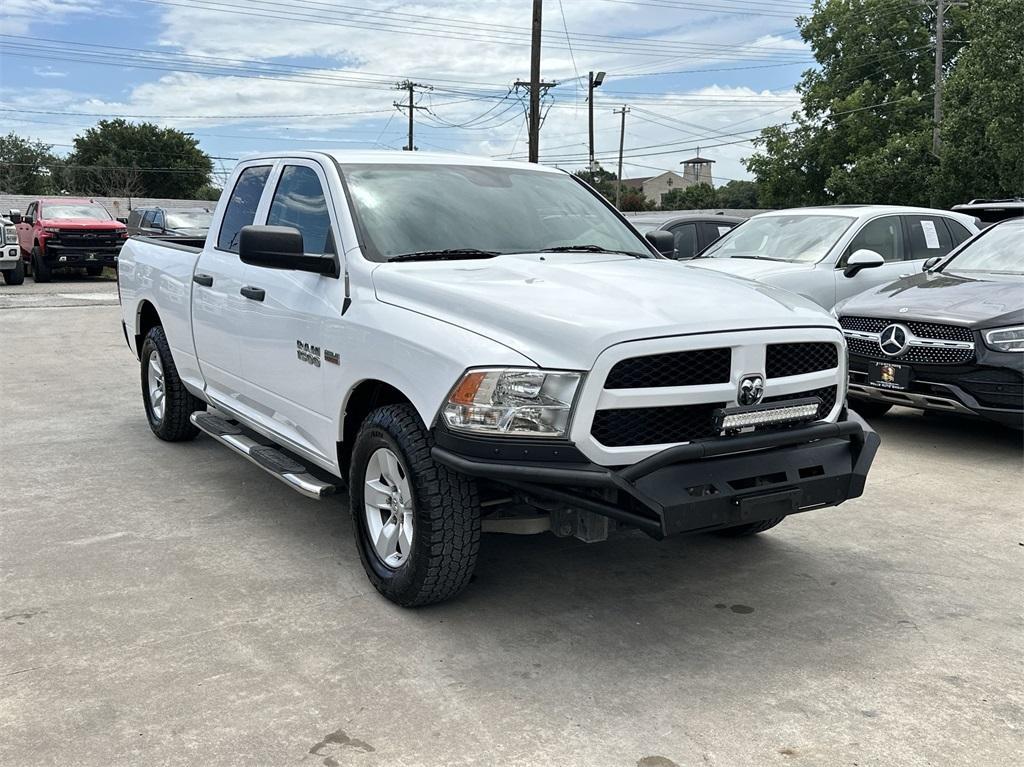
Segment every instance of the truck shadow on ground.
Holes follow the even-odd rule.
[[[895,406],[887,415],[870,419],[870,425],[880,434],[884,445],[887,439],[916,445],[932,444],[953,454],[966,449],[983,452],[993,457],[1019,456],[1024,449],[1024,432],[979,418],[951,413],[925,412]]]

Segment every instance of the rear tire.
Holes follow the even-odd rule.
[[[766,531],[776,526],[782,522],[785,517],[781,517],[722,529],[714,532],[718,535],[725,537],[746,537],[758,534]]]
[[[387,599],[406,608],[440,602],[455,596],[468,585],[475,567],[481,536],[480,509],[476,483],[435,462],[430,452],[434,441],[416,411],[408,404],[394,404],[375,409],[362,424],[354,443],[349,473],[350,505],[360,559],[371,583]],[[393,541],[389,549],[385,539]],[[375,527],[376,537],[369,529]]]
[[[180,380],[162,326],[155,326],[147,333],[140,352],[142,392],[148,422],[153,433],[162,440],[173,442],[193,440],[200,432],[188,419],[193,412],[206,410],[205,403],[189,393]]]
[[[4,271],[3,274],[6,285],[19,285],[23,284],[25,277],[25,268],[24,261],[19,259],[14,269]]]
[[[869,400],[850,399],[848,403],[849,408],[865,418],[876,418],[885,415],[894,406],[891,404]]]
[[[47,283],[51,281],[52,277],[52,272],[51,268],[44,260],[39,250],[38,245],[32,249],[32,260],[33,278],[36,283]]]
[[[103,271],[103,264],[98,264],[92,265],[92,264],[85,267],[87,275],[91,277],[97,277],[101,275]]]

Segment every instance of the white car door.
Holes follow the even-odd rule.
[[[340,402],[325,404],[324,379],[338,370],[339,350],[324,334],[325,323],[330,319],[335,326],[341,319],[344,297],[344,279],[301,271],[248,265],[243,284],[250,296],[246,309],[246,333],[240,338],[246,382],[246,414],[274,433],[286,446],[328,465],[335,461],[337,437],[335,423]],[[315,160],[288,159],[274,172],[269,185],[269,203],[260,224],[294,227],[302,233],[305,253],[339,255],[338,275],[342,274],[339,229],[325,169]]]
[[[245,317],[249,306],[240,292],[246,267],[238,257],[238,239],[241,228],[255,221],[274,162],[262,161],[243,168],[238,176],[220,221],[213,222],[217,236],[213,247],[206,247],[200,256],[193,275],[192,294],[192,323],[195,346],[207,393],[213,402],[237,409],[243,387],[242,359],[239,340],[246,335]]]
[[[839,301],[873,287],[893,281],[913,270],[915,266],[906,261],[907,253],[901,215],[893,214],[872,219],[863,224],[847,246],[833,271],[836,291],[835,302]],[[880,254],[886,263],[880,266],[862,269],[848,278],[844,272],[848,257],[862,248]],[[920,270],[919,263],[916,268]]]

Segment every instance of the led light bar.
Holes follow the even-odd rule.
[[[724,408],[716,410],[714,414],[714,425],[720,431],[731,431],[760,426],[789,425],[817,420],[822,403],[818,396],[796,400],[789,400],[784,403],[774,403],[745,407]]]

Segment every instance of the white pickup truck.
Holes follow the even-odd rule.
[[[304,152],[254,157],[239,164],[219,201],[204,248],[134,237],[121,250],[118,282],[126,340],[141,362],[142,394],[150,427],[161,440],[187,440],[202,431],[307,496],[322,498],[347,484],[355,538],[365,570],[378,591],[400,605],[420,605],[449,598],[467,586],[483,532],[542,532],[597,542],[616,527],[636,528],[658,538],[688,532],[759,533],[795,512],[836,505],[861,494],[879,438],[846,404],[847,354],[838,322],[812,302],[779,289],[679,264],[658,254],[672,248],[671,233],[638,234],[601,196],[569,174],[542,167],[459,156],[368,152]]]

